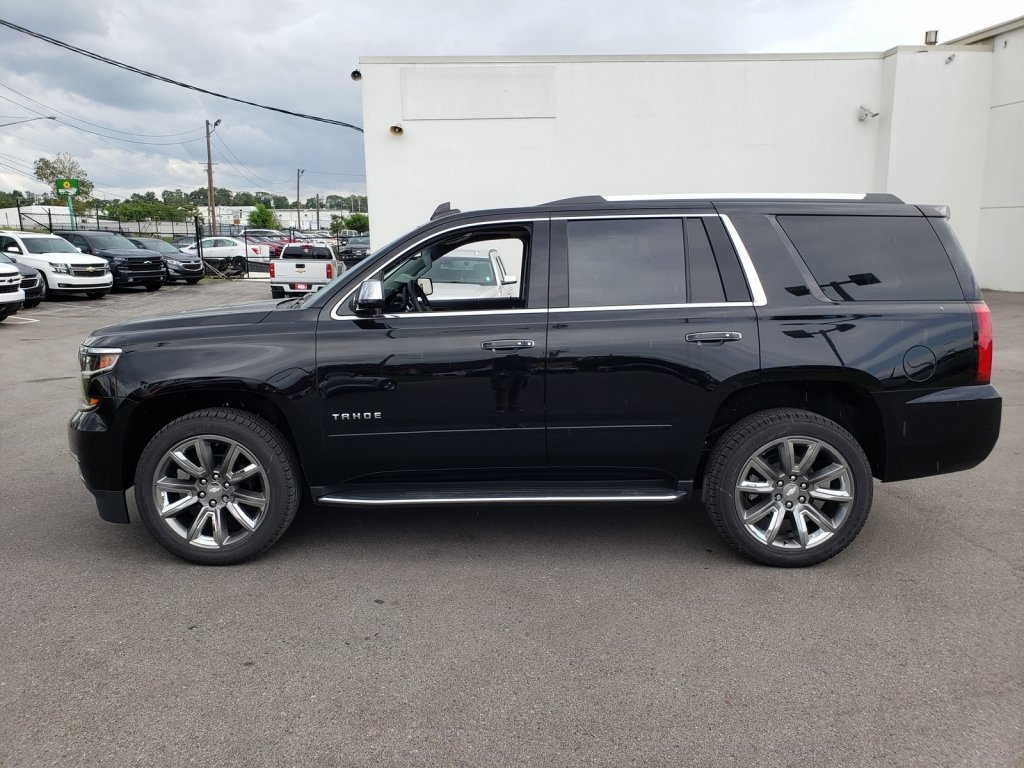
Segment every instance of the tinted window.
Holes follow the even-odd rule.
[[[963,294],[949,259],[933,229],[924,217],[842,216],[778,216],[777,220],[800,254],[814,278],[826,296],[835,301],[912,300],[963,300]]]
[[[569,306],[599,306],[665,304],[681,304],[687,302],[683,245],[683,228],[681,219],[635,219],[631,220],[604,220],[570,221],[567,228],[568,242]]]
[[[122,249],[133,250],[137,247],[123,236],[115,233],[89,233],[89,240],[94,248],[103,249]]]
[[[721,277],[705,227],[704,216],[684,219],[686,234],[686,244],[688,279],[690,289],[689,302],[694,303],[711,303],[725,301],[725,293]]]

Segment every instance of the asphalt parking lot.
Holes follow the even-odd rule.
[[[1024,420],[1024,294],[988,293],[997,338],[994,381],[1004,397],[1002,436],[989,460],[971,472],[877,487],[874,509],[860,537],[840,556],[812,569],[778,570],[751,565],[722,545],[700,506],[466,508],[381,511],[305,509],[282,540],[258,561],[229,568],[202,568],[177,560],[152,541],[141,524],[118,526],[101,521],[68,453],[64,426],[80,400],[76,347],[91,328],[144,315],[269,297],[265,281],[208,281],[149,293],[115,293],[100,301],[73,298],[47,302],[0,324],[2,489],[0,493],[0,766],[111,765],[336,766],[1012,766],[1024,763],[1024,528],[1022,524]]]

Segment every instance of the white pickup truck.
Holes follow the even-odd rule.
[[[272,258],[269,263],[269,273],[272,298],[282,298],[288,295],[299,295],[318,290],[345,271],[345,266],[329,244],[304,243],[288,245],[283,248],[279,257]]]

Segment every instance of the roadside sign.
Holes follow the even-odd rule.
[[[79,179],[66,179],[55,179],[55,185],[56,191],[58,195],[64,195],[71,196],[79,194]]]

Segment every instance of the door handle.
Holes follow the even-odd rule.
[[[742,335],[740,332],[724,331],[719,331],[715,332],[703,332],[689,333],[684,336],[687,342],[701,343],[706,342],[716,342],[737,341],[742,339]]]
[[[485,350],[498,351],[524,349],[533,348],[535,344],[534,340],[524,339],[504,339],[502,340],[494,340],[481,342],[481,348]]]

